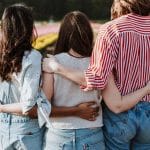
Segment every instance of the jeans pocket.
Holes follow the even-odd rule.
[[[129,126],[133,124],[129,124],[131,123],[127,121],[127,122],[122,120],[118,121],[118,120],[114,122],[114,119],[112,123],[111,120],[107,119],[106,120],[105,118],[104,123],[103,131],[105,138],[106,141],[107,139],[112,140],[112,139],[115,140],[115,139],[123,142],[127,142],[131,140],[134,136],[136,131],[135,132],[134,128],[132,128]]]
[[[69,136],[68,133],[62,132],[60,131],[62,130],[52,130],[48,129],[45,135],[44,144],[44,150],[72,150],[72,144],[73,146],[72,140],[72,136]]]
[[[78,149],[87,150],[100,150],[98,149],[103,150],[105,150],[104,138],[103,133],[101,128],[99,128],[92,130],[90,129],[86,130],[87,134],[84,134],[84,137],[83,135],[79,138],[77,139],[79,144],[79,145],[77,144]]]
[[[22,147],[25,147],[26,150],[41,150],[43,145],[43,140],[44,130],[43,128],[41,129],[37,130],[39,131],[34,132],[30,131],[32,132],[23,133],[25,134],[18,135],[18,138],[21,143]]]

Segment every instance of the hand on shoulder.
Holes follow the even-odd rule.
[[[57,72],[59,69],[60,65],[57,61],[55,57],[53,55],[49,55],[49,53],[46,58],[43,59],[42,68],[44,72],[53,73],[57,73]]]

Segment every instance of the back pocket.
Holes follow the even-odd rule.
[[[42,129],[44,128],[40,129],[36,132],[28,132],[22,135],[18,135],[18,138],[21,143],[22,147],[24,147],[28,150],[41,150],[43,145],[43,141],[44,129]]]

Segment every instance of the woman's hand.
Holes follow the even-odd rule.
[[[83,119],[85,119],[91,121],[95,121],[97,116],[99,115],[99,107],[95,101],[90,101],[92,102],[81,103],[76,106],[77,108],[78,106],[77,116]]]
[[[38,118],[37,113],[37,106],[35,106],[26,114],[32,119],[37,119]]]
[[[46,55],[49,57],[43,59],[43,63],[42,68],[43,66],[43,71],[50,73],[54,73],[58,71],[59,69],[60,64],[57,62],[56,58],[52,55],[48,55],[50,54]]]
[[[0,104],[0,113],[2,113],[2,104]]]
[[[147,91],[147,94],[150,94],[150,80],[145,87]]]

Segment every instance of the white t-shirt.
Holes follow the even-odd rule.
[[[79,85],[78,85],[71,81],[67,79],[60,75],[56,74],[54,76],[54,96],[52,101],[53,105],[61,107],[62,106],[67,107],[71,107],[79,104],[85,102],[87,102],[95,100],[100,107],[99,115],[96,120],[97,121],[90,121],[77,117],[72,116],[70,117],[51,117],[50,119],[54,128],[63,129],[74,129],[87,128],[100,127],[103,125],[102,120],[102,111],[100,103],[101,100],[99,98],[97,90],[85,92],[81,89],[80,89]],[[89,64],[89,57],[84,58],[80,58],[74,57],[70,55],[67,53],[63,53],[56,55],[57,60],[62,64],[70,68],[72,68],[77,69],[82,71],[86,70]]]

